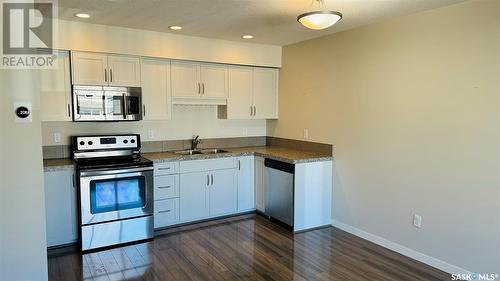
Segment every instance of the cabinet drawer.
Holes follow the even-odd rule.
[[[162,175],[174,174],[179,172],[179,162],[175,161],[173,162],[155,163],[154,166],[154,174],[155,176]]]
[[[179,197],[179,175],[164,175],[162,176],[154,176],[154,200],[159,200],[172,198]]]
[[[179,221],[179,201],[178,197],[173,199],[159,200],[154,202],[154,228],[159,228],[167,226],[175,223]]]
[[[207,159],[200,160],[184,161],[180,162],[179,167],[180,172],[183,173],[198,172],[214,170],[227,169],[235,168],[235,157],[225,157],[227,158]]]

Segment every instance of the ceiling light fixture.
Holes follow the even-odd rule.
[[[87,19],[91,17],[91,15],[87,13],[80,12],[80,13],[73,14],[75,15],[73,16],[80,18]]]
[[[315,11],[302,14],[297,17],[297,21],[307,28],[314,30],[320,30],[325,29],[332,26],[342,19],[342,13],[335,11]],[[323,0],[315,0],[319,5],[324,7],[324,4]]]
[[[252,39],[255,37],[252,35],[243,35],[242,38],[245,39]]]
[[[169,29],[174,30],[180,30],[183,28],[181,26],[173,25],[174,26],[169,26]]]

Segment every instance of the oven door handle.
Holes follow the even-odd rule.
[[[119,174],[130,173],[148,171],[153,171],[153,167],[142,167],[138,168],[134,168],[116,169],[111,169],[102,170],[80,171],[80,176],[83,177],[99,176],[104,175],[110,175]]]

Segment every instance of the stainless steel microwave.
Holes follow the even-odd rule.
[[[96,86],[88,86],[74,85],[73,90],[74,122],[105,121],[138,121],[142,119],[142,95],[140,87],[118,87]]]

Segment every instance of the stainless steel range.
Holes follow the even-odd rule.
[[[73,137],[73,157],[76,162],[76,172],[79,189],[79,212],[81,249],[84,251],[152,238],[153,234],[153,163],[140,155],[140,136],[133,134],[128,135],[96,136],[79,136]]]

